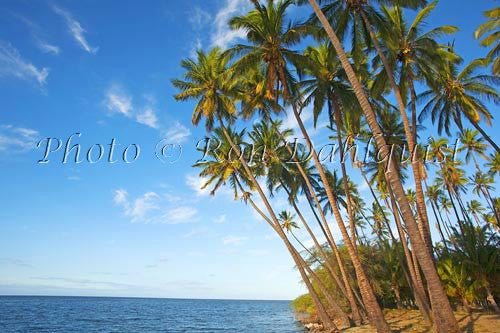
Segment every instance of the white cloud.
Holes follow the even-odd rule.
[[[14,16],[26,25],[29,29],[31,33],[34,40],[36,46],[44,53],[48,53],[56,55],[60,53],[60,48],[45,41],[41,36],[43,32],[39,25],[34,22],[26,17],[18,14],[13,14]]]
[[[226,236],[222,239],[223,245],[227,246],[228,245],[239,245],[243,243],[243,242],[249,238],[242,236],[227,235],[229,236]]]
[[[204,185],[208,178],[198,176],[194,175],[187,175],[186,178],[186,185],[194,191],[195,191],[197,196],[206,196],[210,194],[210,190],[208,188],[202,189],[201,189],[203,185]]]
[[[134,99],[132,95],[127,93],[119,84],[114,84],[106,91],[103,104],[111,111],[125,116],[136,121],[138,123],[150,127],[159,131],[163,137],[167,138],[169,143],[173,143],[178,144],[186,141],[191,134],[191,131],[185,126],[176,121],[168,128],[161,124],[155,109],[156,99],[154,95],[150,94],[142,94],[143,104],[138,107],[136,103],[133,102]]]
[[[123,92],[122,89],[116,86],[112,86],[108,91],[106,95],[105,102],[106,106],[109,110],[117,112],[129,117],[131,116],[131,111],[133,107],[132,104],[132,97]]]
[[[11,44],[0,41],[0,77],[5,76],[11,76],[28,81],[35,80],[40,85],[44,85],[47,77],[49,73],[49,69],[44,67],[40,69],[31,63],[23,59],[15,48]]]
[[[120,205],[124,204],[128,204],[128,195],[127,191],[122,189],[117,189],[119,190],[115,190],[115,194],[113,200],[115,204]]]
[[[131,222],[136,223],[155,223],[176,224],[190,222],[194,221],[196,219],[197,211],[195,208],[187,206],[182,206],[178,207],[172,206],[168,199],[153,191],[147,192],[134,199],[130,199],[128,192],[122,188],[114,191],[113,201],[115,205],[120,206],[123,210],[124,215],[130,218]]]
[[[135,117],[137,122],[148,126],[152,128],[158,128],[158,120],[155,112],[151,108],[147,108]]]
[[[195,59],[197,58],[197,50],[199,50],[203,48],[202,42],[200,38],[196,38],[195,42],[193,43],[192,43],[190,52],[189,53],[190,58]]]
[[[168,213],[164,215],[165,220],[164,223],[172,224],[176,224],[181,223],[190,222],[194,220],[196,215],[198,211],[195,208],[187,206],[181,206],[172,209],[168,211]]]
[[[183,142],[186,141],[191,134],[191,132],[188,128],[176,121],[173,126],[172,126],[163,132],[164,138],[168,139],[169,143],[176,143],[178,144]]]
[[[56,55],[60,53],[60,49],[58,46],[49,44],[50,43],[37,39],[36,44],[40,49],[43,53],[47,53],[51,54]]]
[[[9,150],[21,152],[26,151],[35,147],[39,139],[39,132],[35,130],[21,127],[17,127],[10,125],[0,125],[0,151],[5,151]]]
[[[246,14],[252,7],[251,2],[247,0],[225,0],[225,1],[221,9],[216,13],[215,20],[215,30],[211,36],[211,40],[212,46],[217,46],[225,49],[237,39],[244,38],[246,34],[244,30],[232,30],[228,25],[228,20],[234,16]]]
[[[219,216],[213,220],[214,223],[219,224],[224,223],[226,219],[226,214],[225,216],[224,214]]]
[[[89,44],[84,35],[85,30],[77,20],[73,18],[72,14],[66,10],[56,6],[53,7],[54,12],[63,17],[71,34],[81,47],[83,49],[87,52],[93,54],[97,53],[98,49],[97,47],[93,47]]]
[[[152,212],[159,209],[159,195],[154,192],[147,192],[140,197],[136,199],[131,207],[130,206],[129,214],[132,218],[132,222],[142,221],[146,219]]]
[[[201,8],[197,6],[196,5],[188,14],[188,20],[193,30],[201,30],[204,26],[205,28],[206,24],[210,22],[211,16],[210,14]]]

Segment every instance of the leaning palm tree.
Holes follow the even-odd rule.
[[[313,113],[315,126],[318,117],[326,102],[331,128],[334,122],[337,133],[337,142],[342,175],[342,183],[347,202],[351,202],[351,195],[348,189],[347,173],[345,165],[344,149],[342,139],[340,134],[342,126],[342,113],[361,114],[360,110],[356,110],[351,106],[355,104],[355,96],[345,83],[345,75],[332,47],[326,43],[316,47],[308,47],[303,53],[309,60],[303,70],[311,79],[303,81],[299,84],[306,87],[302,93],[307,96],[302,104],[306,105],[312,100],[314,103]],[[351,205],[347,205],[346,208],[348,213],[352,242],[356,245],[356,233],[353,209]]]
[[[482,40],[480,44],[485,47],[492,47],[487,56],[493,64],[492,65],[492,70],[493,74],[498,75],[500,74],[500,6],[491,10],[484,12],[484,16],[489,19],[479,27],[475,32],[475,38],[478,39],[482,38],[485,34],[490,33],[487,37]]]
[[[470,183],[473,187],[473,192],[479,196],[483,195],[488,203],[489,206],[493,213],[496,217],[498,222],[500,223],[500,218],[497,213],[496,215],[494,198],[492,197],[491,192],[493,189],[493,178],[489,175],[479,171],[474,174],[474,176],[469,178]]]
[[[404,192],[403,186],[398,178],[393,165],[389,163],[388,168],[387,179],[391,186],[395,194],[415,252],[420,262],[423,271],[426,276],[431,296],[431,302],[433,306],[433,312],[436,326],[438,330],[450,332],[458,332],[459,328],[444,290],[436,270],[433,264],[433,260],[422,239],[416,222]],[[375,114],[370,104],[365,92],[354,71],[349,61],[342,45],[327,19],[315,0],[308,0],[318,18],[325,30],[337,53],[348,78],[353,87],[354,91],[367,120],[367,123],[375,137],[375,141],[379,150],[386,156],[390,156],[384,138],[379,135],[382,132],[376,120]],[[382,330],[389,330],[382,327]]]
[[[395,76],[398,80],[398,85],[405,103],[410,99],[411,111],[411,125],[413,141],[417,143],[417,116],[415,100],[416,96],[415,83],[425,79],[429,80],[434,68],[442,65],[445,59],[452,60],[458,57],[450,52],[436,41],[436,38],[457,32],[458,28],[454,26],[441,26],[424,32],[425,20],[433,11],[437,4],[436,0],[419,11],[412,22],[406,22],[404,15],[403,8],[396,6],[392,8],[382,7],[382,13],[386,23],[380,31],[382,42],[382,49],[388,63],[395,72]],[[383,92],[387,83],[387,72],[383,69],[378,72],[371,91],[375,93]],[[374,61],[375,65],[380,66],[380,56],[375,56]]]
[[[255,9],[246,15],[232,18],[229,24],[236,29],[242,29],[246,31],[247,38],[251,45],[237,45],[233,48],[232,53],[241,54],[234,66],[244,72],[249,67],[255,67],[264,64],[268,78],[268,87],[273,88],[282,84],[283,90],[283,98],[285,102],[291,105],[294,116],[313,156],[315,164],[328,195],[336,220],[348,249],[355,268],[364,302],[369,314],[370,321],[381,331],[385,332],[389,331],[389,327],[384,318],[383,313],[380,307],[350,238],[326,178],[325,172],[300,116],[296,99],[297,94],[294,90],[294,82],[287,65],[291,63],[298,66],[306,58],[289,48],[294,45],[300,40],[301,34],[307,30],[305,26],[299,26],[291,24],[286,24],[286,10],[294,1],[288,0],[275,2],[269,0],[266,6],[254,1]]]
[[[479,201],[475,200],[471,200],[471,201],[467,203],[467,209],[473,216],[478,226],[480,226],[480,218],[479,218],[483,213],[485,210],[481,203]]]
[[[500,84],[500,77],[483,74],[477,74],[478,69],[485,66],[486,62],[485,59],[476,59],[464,67],[462,71],[459,71],[455,63],[449,61],[445,68],[436,72],[433,80],[426,82],[430,87],[430,89],[419,94],[416,101],[426,102],[419,116],[419,120],[421,121],[430,115],[433,124],[437,121],[438,135],[444,130],[450,136],[451,124],[452,120],[462,133],[464,129],[463,122],[464,116],[472,125],[497,152],[500,152],[500,148],[487,134],[479,123],[483,120],[486,124],[491,125],[492,115],[484,103],[486,101],[490,101],[496,105],[500,105],[500,95],[494,85]]]
[[[380,16],[373,6],[373,3],[387,3],[387,1],[343,0],[333,0],[330,5],[325,6],[325,13],[332,13],[331,22],[339,22],[334,18],[345,16],[345,13],[352,13],[343,20],[348,22],[349,18],[353,19],[352,24],[353,25],[352,32],[357,37],[362,35],[360,34],[356,35],[356,18],[362,22],[357,26],[362,26],[369,34],[369,39],[375,48],[378,58],[383,65],[383,71],[385,75],[383,82],[387,82],[394,94],[399,111],[401,115],[409,150],[411,152],[415,152],[417,148],[416,125],[416,110],[413,119],[413,129],[410,123],[406,110],[406,105],[403,94],[404,93],[398,85],[394,73],[395,70],[383,50],[383,43],[376,34],[377,30],[380,32],[387,31],[393,22],[389,22]],[[417,201],[417,210],[420,223],[418,224],[421,235],[430,254],[432,245],[423,189],[422,185],[421,162],[412,156],[411,163],[416,187]],[[409,29],[410,36],[401,36],[402,34],[398,32],[390,32],[391,35],[399,35],[403,41],[407,38],[412,39],[413,35],[418,34],[418,25],[435,7],[436,3],[432,3],[423,9],[418,13],[413,25]],[[403,0],[396,3],[398,7],[407,7],[415,9],[425,5],[426,0]],[[434,62],[440,57],[435,56]],[[429,41],[432,36],[428,36]],[[441,29],[442,32],[447,29]]]
[[[488,146],[484,143],[484,139],[480,137],[478,139],[477,135],[479,134],[478,131],[466,128],[460,135],[460,140],[462,145],[459,150],[466,152],[465,160],[468,164],[472,158],[474,163],[477,170],[480,171],[480,168],[476,156],[478,156],[484,159],[488,159],[485,154]]]
[[[486,166],[489,168],[489,172],[492,176],[499,175],[500,175],[500,153],[498,152],[494,152],[494,153],[490,155],[489,160]]]
[[[296,216],[292,214],[288,211],[284,210],[279,213],[278,217],[280,222],[281,222],[281,226],[287,233],[291,234],[294,239],[301,245],[301,247],[313,257],[315,256],[310,252],[310,250],[302,243],[304,242],[300,241],[293,231],[295,230],[293,229],[299,229],[298,223],[294,221],[295,217]]]
[[[197,51],[197,60],[188,59],[181,62],[181,66],[185,69],[184,80],[176,79],[172,80],[173,85],[182,91],[174,97],[181,101],[194,99],[198,101],[194,109],[192,120],[193,124],[197,125],[203,117],[205,121],[205,126],[209,131],[213,129],[215,120],[217,121],[228,143],[239,158],[244,173],[258,193],[264,204],[271,218],[267,220],[272,228],[276,231],[285,244],[296,264],[303,280],[312,296],[318,309],[321,319],[326,327],[332,328],[336,326],[326,312],[309,279],[306,272],[309,268],[300,255],[292,246],[281,227],[277,217],[261,187],[227,129],[226,122],[232,122],[235,118],[237,110],[234,96],[238,96],[238,88],[239,82],[235,79],[232,71],[227,68],[230,60],[230,55],[215,48],[207,54]]]

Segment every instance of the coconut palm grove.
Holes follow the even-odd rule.
[[[308,292],[293,301],[293,309],[321,329],[333,331],[369,324],[378,332],[391,332],[388,316],[390,309],[417,310],[422,324],[436,332],[461,332],[457,313],[500,313],[500,201],[497,184],[500,174],[500,147],[491,134],[500,103],[500,7],[484,12],[484,23],[469,32],[483,51],[471,61],[465,61],[455,50],[456,18],[450,17],[450,25],[430,26],[425,19],[436,10],[437,1],[413,0],[302,0],[254,1],[250,11],[229,19],[231,29],[243,32],[243,39],[227,49],[216,47],[187,56],[180,64],[182,75],[172,79],[177,102],[192,102],[192,126],[205,126],[207,133],[203,159],[192,165],[204,181],[202,187],[215,196],[224,189],[231,191],[233,199],[253,209],[279,238],[293,260]],[[305,20],[294,20],[289,14],[292,9],[311,14]],[[277,197],[286,199],[286,210],[274,204]],[[298,231],[307,233],[309,241],[297,236]],[[295,128],[287,127],[291,118],[299,125]],[[314,126],[306,126],[304,119],[312,118]],[[333,227],[339,229],[341,237],[334,237]]]

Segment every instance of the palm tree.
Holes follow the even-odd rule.
[[[500,105],[500,96],[497,90],[491,84],[496,85],[500,83],[500,78],[494,76],[483,74],[476,74],[477,70],[485,65],[485,59],[477,59],[472,61],[459,72],[455,63],[449,61],[444,69],[435,72],[434,79],[426,83],[430,86],[430,89],[421,93],[416,100],[421,102],[427,101],[422,110],[419,116],[420,121],[431,115],[432,124],[437,122],[439,135],[444,130],[450,136],[451,122],[452,120],[462,133],[463,127],[462,117],[466,117],[472,125],[490,144],[497,152],[500,152],[500,148],[486,133],[480,125],[481,120],[491,125],[492,116],[484,103],[485,100],[491,101],[496,105]]]
[[[441,26],[424,32],[425,20],[436,7],[438,1],[434,1],[419,11],[411,24],[405,21],[402,8],[398,5],[392,8],[382,7],[383,17],[387,23],[380,29],[383,53],[389,65],[393,69],[398,80],[398,86],[405,101],[410,97],[412,110],[411,125],[413,141],[417,143],[417,122],[415,81],[425,79],[429,80],[434,68],[441,65],[444,59],[453,59],[457,57],[436,42],[436,38],[457,32],[458,28],[454,26]],[[377,76],[371,91],[379,94],[384,91],[387,80],[387,73],[383,68]],[[374,60],[375,66],[380,66],[380,56],[376,56]]]
[[[458,325],[451,308],[436,270],[433,264],[433,261],[420,235],[419,230],[404,192],[403,186],[397,176],[394,166],[389,163],[389,169],[387,175],[388,182],[390,183],[400,207],[413,247],[416,252],[427,280],[431,296],[431,300],[436,326],[440,331],[455,332],[459,331]],[[385,156],[388,156],[388,150],[384,138],[380,136],[381,130],[376,120],[375,114],[364,91],[362,86],[357,77],[337,36],[315,0],[308,0],[311,6],[325,30],[337,53],[348,78],[353,87],[354,91],[367,120],[368,125],[375,136],[375,140],[378,148]],[[382,327],[382,330],[389,330]]]
[[[473,216],[478,226],[480,226],[480,221],[479,216],[481,216],[485,210],[484,208],[479,201],[475,200],[471,200],[471,201],[467,203],[467,209]]]
[[[280,227],[279,221],[261,187],[249,167],[243,155],[230,136],[224,121],[233,122],[237,111],[234,96],[238,96],[238,81],[234,79],[234,73],[227,68],[231,56],[227,53],[222,53],[220,49],[215,48],[207,54],[197,51],[197,62],[191,59],[183,60],[180,65],[185,69],[184,80],[176,79],[172,80],[173,85],[182,91],[174,97],[178,100],[185,100],[194,99],[198,100],[193,112],[192,121],[195,126],[204,116],[207,130],[213,129],[214,124],[217,120],[225,138],[239,158],[245,174],[249,179],[252,185],[257,191],[271,217],[270,225],[278,234],[292,256],[306,285],[314,300],[325,327],[332,328],[336,326],[327,314],[318,297],[306,273],[309,267],[305,265],[301,256],[293,247]]]
[[[475,176],[469,178],[470,183],[473,187],[473,192],[479,196],[483,195],[487,201],[494,215],[496,215],[497,221],[500,222],[500,219],[498,215],[495,210],[495,203],[493,198],[491,195],[490,191],[493,190],[493,179],[491,175],[485,174],[479,171],[473,175]]]
[[[326,100],[331,127],[334,121],[338,133],[337,138],[338,149],[342,174],[342,182],[347,202],[351,202],[351,195],[348,189],[347,176],[342,139],[340,135],[342,125],[341,122],[341,112],[346,112],[346,106],[349,108],[348,112],[355,112],[352,107],[354,99],[354,95],[346,85],[341,65],[335,56],[334,48],[325,43],[316,48],[308,47],[303,54],[309,59],[303,71],[313,78],[300,83],[306,87],[303,93],[306,94],[310,93],[304,101],[304,105],[308,104],[311,99],[314,101],[314,121],[315,125],[319,115],[322,111]],[[356,244],[356,230],[354,220],[354,215],[352,207],[348,204],[346,207],[349,217],[352,244]]]
[[[442,241],[444,247],[444,251],[447,252],[445,237],[442,230],[440,220],[438,216],[437,211],[439,210],[438,206],[438,202],[439,198],[443,195],[442,189],[437,185],[439,184],[432,184],[434,185],[427,186],[427,188],[426,195],[433,211],[434,215],[436,219],[436,227],[441,237],[441,241]]]
[[[489,161],[486,166],[489,168],[489,172],[492,176],[499,175],[500,175],[500,154],[499,152],[495,152],[489,156]]]
[[[471,277],[465,266],[458,264],[450,258],[442,259],[438,264],[438,272],[445,285],[445,289],[448,295],[453,298],[457,298],[466,312],[471,312],[470,305],[474,300],[474,295],[478,287],[476,282]]]
[[[480,44],[485,47],[492,47],[487,56],[493,64],[492,67],[492,73],[496,75],[500,75],[500,36],[499,32],[500,22],[500,6],[491,10],[484,12],[484,16],[489,19],[485,23],[481,24],[475,32],[475,38],[478,39],[482,38],[486,33],[492,33],[482,40]]]
[[[480,168],[476,158],[476,155],[485,159],[487,159],[485,153],[488,146],[484,142],[483,138],[479,138],[475,137],[479,134],[476,130],[469,129],[465,129],[460,136],[460,140],[462,145],[459,149],[459,151],[466,151],[465,160],[468,164],[472,158],[477,170],[480,171]]]
[[[310,138],[300,117],[295,98],[293,79],[287,67],[288,62],[296,65],[304,61],[304,57],[289,48],[298,42],[302,32],[306,32],[306,26],[297,26],[292,24],[286,25],[285,18],[285,11],[294,2],[290,0],[276,2],[268,1],[267,7],[254,0],[255,9],[245,16],[235,17],[230,20],[230,24],[233,28],[246,30],[247,38],[253,45],[236,45],[231,53],[242,54],[241,58],[236,61],[235,68],[243,69],[248,67],[257,66],[263,62],[266,67],[266,71],[270,88],[281,84],[283,88],[283,97],[285,102],[291,104],[294,116],[313,156],[318,172],[328,194],[330,204],[334,210],[334,214],[354,264],[364,302],[369,314],[370,320],[380,331],[388,332],[389,328],[359,259],[343,222],[342,217],[329,187],[324,170],[314,149]]]
[[[314,257],[314,256],[310,251],[297,237],[294,233],[293,230],[299,228],[298,224],[294,221],[296,215],[292,215],[289,211],[284,210],[279,213],[278,217],[281,224],[282,230],[283,228],[286,232],[291,234],[292,236],[301,246],[306,251],[312,256]]]
[[[368,218],[373,221],[373,231],[377,236],[377,237],[382,244],[387,238],[388,236],[388,231],[385,225],[385,223],[387,212],[385,207],[377,205],[375,202],[372,205],[372,211],[371,209],[372,215]]]
[[[482,227],[474,227],[471,223],[467,223],[464,227],[464,232],[459,232],[454,229],[453,237],[454,241],[458,246],[452,255],[460,266],[468,268],[468,275],[481,287],[486,291],[487,299],[489,304],[495,312],[500,312],[500,309],[495,300],[491,290],[491,283],[497,278],[500,271],[498,264],[500,257],[500,238],[495,234],[490,232],[487,224]]]
[[[252,140],[253,147],[264,147],[260,160],[260,164],[266,169],[266,176],[269,189],[272,195],[275,188],[284,189],[287,194],[289,201],[294,208],[299,218],[314,242],[316,249],[323,260],[324,264],[346,298],[352,297],[352,306],[353,319],[357,325],[360,323],[356,313],[359,311],[357,307],[349,287],[348,280],[345,279],[346,286],[344,286],[333,269],[328,259],[326,254],[299,209],[296,202],[298,193],[302,182],[296,176],[293,167],[297,164],[286,164],[284,161],[288,160],[285,144],[280,144],[291,134],[291,130],[280,130],[281,121],[275,121],[270,124],[263,120],[258,123],[254,124],[253,128],[249,135]],[[289,220],[280,215],[283,228],[283,220]],[[296,240],[314,257],[303,245],[297,238]],[[349,322],[344,320],[344,326],[348,326]],[[339,265],[342,272],[342,261]],[[341,314],[342,318],[347,319],[345,315]],[[294,234],[291,235],[296,238]]]
[[[417,146],[416,137],[416,110],[413,118],[414,128],[412,129],[406,113],[406,107],[400,87],[396,83],[392,66],[384,53],[375,31],[377,27],[381,31],[386,30],[384,21],[373,8],[370,1],[360,0],[334,0],[331,5],[325,6],[325,12],[332,15],[332,22],[338,22],[333,17],[337,17],[346,16],[342,12],[350,13],[350,18],[354,19],[353,26],[356,27],[356,17],[360,18],[364,29],[369,32],[370,40],[375,47],[378,56],[383,65],[383,67],[387,80],[394,94],[401,115],[408,144],[409,151],[412,152],[411,163],[416,187],[417,199],[417,211],[420,222],[418,225],[420,229],[421,235],[430,254],[432,251],[432,244],[429,227],[422,184],[421,166],[419,160],[413,156]],[[433,3],[422,10],[418,15],[410,29],[409,33],[414,34],[418,32],[418,25],[432,10],[437,3]],[[398,1],[397,6],[415,8],[425,5],[426,1],[420,0]],[[451,33],[453,28],[441,28],[441,33],[448,29]],[[356,34],[354,27],[351,31]],[[346,22],[349,16],[344,19]],[[377,1],[382,3],[386,1]]]

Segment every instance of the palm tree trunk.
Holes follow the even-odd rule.
[[[369,32],[371,39],[380,58],[383,64],[392,89],[394,93],[400,112],[403,122],[405,133],[407,139],[410,155],[415,184],[416,198],[418,217],[418,225],[421,236],[432,259],[432,241],[422,185],[422,179],[420,171],[420,162],[418,156],[418,152],[416,144],[416,121],[412,132],[406,111],[406,107],[399,88],[395,80],[391,67],[386,58],[382,50],[381,46],[370,22],[362,7],[359,11],[364,22]],[[416,119],[416,116],[412,119]]]
[[[438,216],[433,201],[430,202],[435,218],[436,218],[436,226],[440,235],[444,248],[446,254],[448,254],[448,250],[443,232],[441,228]]]
[[[425,320],[430,324],[432,324],[431,311],[425,292],[420,274],[420,272],[416,273],[413,259],[410,253],[405,235],[399,216],[399,212],[396,207],[395,200],[390,191],[391,201],[392,205],[386,204],[387,206],[392,208],[399,236],[400,241],[403,247],[407,264],[409,271],[409,276],[407,280],[413,291],[417,305]],[[371,184],[368,179],[360,161],[358,165],[363,178],[370,190],[376,204],[380,207],[382,207],[375,193]],[[391,236],[394,237],[391,230]]]
[[[386,177],[394,191],[403,215],[414,251],[416,251],[423,271],[426,277],[431,295],[432,308],[437,329],[442,332],[459,333],[459,327],[453,313],[448,299],[444,291],[432,258],[424,242],[421,237],[419,229],[413,215],[400,180],[397,176],[397,172],[394,167],[393,163],[389,163],[389,169]],[[370,104],[361,84],[357,78],[355,73],[339,40],[328,21],[315,0],[308,0],[322,24],[337,53],[363,111],[370,129],[375,136],[375,140],[379,149],[383,154],[383,156],[389,156],[387,146],[381,130]],[[377,326],[378,330],[383,331],[391,331],[382,316],[383,321],[379,322]]]
[[[296,252],[292,245],[281,228],[275,213],[263,191],[249,167],[243,155],[233,141],[226,128],[218,111],[216,114],[220,126],[226,138],[237,155],[247,175],[257,191],[271,217],[272,221],[270,224],[284,242],[288,250],[291,254],[308,289],[314,299],[318,299],[315,302],[322,321],[325,327],[329,328],[335,328],[335,325],[326,313],[319,300],[320,297],[314,296],[314,289],[309,279],[305,273],[302,265],[303,265]],[[322,283],[320,280],[318,284]]]
[[[500,226],[500,218],[498,214],[497,210],[495,207],[495,203],[488,188],[484,187],[485,195],[485,196],[489,202],[490,206],[499,226]]]
[[[412,130],[412,135],[414,143],[417,144],[417,118],[416,97],[417,99],[416,91],[414,85],[414,75],[411,67],[409,67],[408,72],[409,86],[411,98],[412,124],[411,128]]]
[[[307,132],[301,119],[294,101],[290,99],[294,115],[299,125],[300,130],[306,141],[310,150],[324,186],[334,215],[342,235],[355,269],[357,277],[364,303],[367,309],[369,318],[371,323],[376,326],[379,332],[390,332],[389,326],[385,320],[383,313],[377,300],[364,270],[345,226],[336,201],[332,193],[328,180]],[[285,96],[288,91],[286,78],[282,69],[279,74],[284,88]]]
[[[326,328],[336,328],[335,324],[333,323],[320,299],[306,273],[305,272],[303,264],[299,259],[295,250],[280,227],[277,218],[275,222],[271,221],[254,202],[250,197],[248,200],[252,206],[263,218],[279,236],[283,240],[295,263],[313,301],[318,312],[321,321]],[[222,127],[226,136],[235,150],[236,147],[225,129],[225,127]],[[243,187],[236,177],[236,180],[242,192],[244,191]],[[221,125],[223,126],[222,121],[220,121]],[[241,154],[237,153],[240,157]]]
[[[424,319],[431,325],[433,322],[431,314],[431,308],[427,299],[419,269],[417,259],[410,253],[407,242],[407,239],[401,223],[399,211],[391,189],[389,187],[390,205],[387,201],[386,205],[391,207],[401,243],[405,254],[410,276],[409,284],[414,292],[415,300],[420,311]]]
[[[499,313],[500,311],[500,309],[496,302],[490,287],[488,284],[485,288],[487,293],[487,301],[489,305],[490,305],[494,312]]]
[[[308,191],[314,201],[323,222],[322,226],[320,222],[320,226],[324,232],[326,231],[326,238],[328,241],[336,258],[342,276],[346,291],[346,295],[350,305],[352,314],[352,318],[355,324],[358,325],[362,322],[361,314],[356,304],[350,283],[348,278],[334,239],[319,201],[312,185],[300,162],[296,158],[282,134],[278,133],[284,145],[293,158],[293,160],[296,164],[299,171],[306,185]],[[360,305],[364,305],[361,301]],[[267,116],[270,119],[269,113]]]
[[[335,259],[338,265],[346,288],[350,288],[352,294],[354,294],[356,300],[361,307],[366,310],[363,302],[359,294],[355,288],[348,282],[353,280],[347,273],[336,244],[334,243],[332,250],[335,256]],[[308,200],[309,205],[320,227],[322,227],[322,224],[311,202]],[[322,217],[326,224],[326,218],[320,206],[319,210]],[[362,318],[358,319],[361,323],[364,317],[361,311],[356,307],[356,308]],[[356,324],[355,317],[353,313],[353,320]],[[324,231],[326,240],[328,237]],[[350,305],[352,302],[350,299],[349,301]],[[353,297],[348,294],[349,298]],[[355,305],[357,304],[354,302]]]
[[[479,125],[479,124],[471,120],[471,124],[480,132],[484,139],[486,139],[495,150],[499,153],[500,153],[500,148],[486,133]]]
[[[288,196],[297,215],[306,229],[308,233],[312,239],[318,252],[323,260],[325,265],[331,276],[341,291],[343,295],[347,298],[347,294],[346,289],[335,272],[328,259],[328,257],[319,243],[316,237],[306,221],[297,205],[291,196],[291,194],[281,179],[280,180],[281,184]],[[302,244],[295,236],[293,233],[292,234],[300,244]]]
[[[344,156],[343,145],[341,135],[341,127],[340,108],[336,99],[330,91],[329,97],[333,105],[333,111],[337,132],[337,140],[339,147],[339,151],[342,176],[342,181],[346,198],[348,215],[349,219],[349,224],[351,233],[351,237],[354,247],[356,243],[356,234],[355,227],[354,216],[351,205],[351,197],[350,193],[347,179],[347,175]]]

